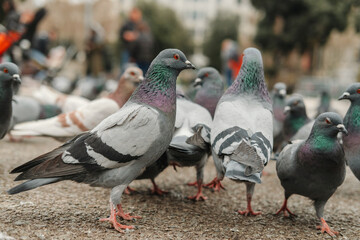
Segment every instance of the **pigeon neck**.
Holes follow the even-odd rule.
[[[295,130],[296,131],[297,131],[308,122],[308,119],[306,113],[305,115],[295,116],[290,116],[290,120],[289,121],[291,128]]]
[[[347,129],[348,129],[349,133],[359,133],[360,131],[360,105],[352,102],[345,116],[344,120],[344,124]]]
[[[126,80],[122,79],[119,82],[117,87],[115,91],[109,94],[108,95],[107,97],[113,100],[117,103],[119,107],[122,107],[127,101],[129,99],[135,88],[132,83],[128,83]],[[128,84],[132,85],[133,86],[128,86]]]
[[[244,62],[236,79],[227,91],[226,94],[243,94],[241,93],[250,94],[254,94],[258,96],[265,101],[271,104],[271,100],[265,82],[263,67],[258,63],[254,61],[249,62]]]
[[[135,102],[144,103],[157,108],[165,112],[175,112],[176,106],[176,79],[180,71],[174,69],[168,68],[162,65],[153,64],[147,73],[144,80],[135,91],[131,98],[131,100]]]
[[[312,149],[320,151],[331,151],[336,143],[336,134],[335,136],[331,136],[319,133],[318,131],[315,131],[311,133],[307,142],[309,142]]]

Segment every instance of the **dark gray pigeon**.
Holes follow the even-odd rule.
[[[304,101],[302,96],[298,94],[294,94],[285,102],[287,102],[286,107],[285,105],[284,111],[286,115],[284,122],[283,133],[284,139],[286,142],[291,141],[293,137],[302,127],[312,121],[308,118]]]
[[[277,82],[273,87],[273,89],[271,93],[273,106],[273,110],[274,116],[273,121],[274,129],[273,127],[274,145],[274,152],[277,152],[276,151],[283,141],[283,123],[285,119],[285,116],[284,109],[286,105],[286,99],[287,89],[286,84],[282,82]]]
[[[12,114],[12,104],[14,92],[18,89],[21,82],[20,75],[20,71],[18,67],[14,64],[9,62],[0,64],[0,88],[1,92],[0,97],[0,107],[1,111],[0,118],[0,139],[4,138],[10,126]]]
[[[124,106],[114,114],[104,120],[92,130],[79,135],[51,152],[42,155],[14,169],[11,173],[21,173],[15,180],[29,180],[9,190],[8,194],[14,194],[33,189],[40,186],[65,180],[71,180],[86,183],[93,186],[112,188],[110,196],[110,205],[111,213],[109,218],[100,219],[100,221],[108,221],[117,231],[134,227],[120,224],[115,217],[119,216],[125,219],[132,219],[137,218],[124,213],[121,206],[121,197],[123,192],[130,183],[144,171],[145,167],[150,165],[158,159],[166,150],[172,138],[175,121],[176,105],[176,79],[181,70],[195,68],[178,49],[166,49],[159,53],[150,66],[145,78],[138,87]]]
[[[345,153],[345,157],[350,168],[356,177],[360,180],[360,145],[359,147],[360,139],[360,83],[354,83],[349,86],[347,90],[343,93],[339,100],[348,99],[351,103],[351,104],[345,116],[344,120],[344,124],[347,129],[349,133],[348,136],[343,136],[343,145]]]
[[[256,215],[260,214],[253,211],[251,205],[251,201],[254,189],[256,183],[261,183],[261,174],[264,167],[270,158],[273,145],[273,117],[271,100],[265,82],[262,58],[260,51],[254,48],[248,48],[244,50],[242,66],[236,79],[219,101],[215,114],[211,131],[211,144],[213,157],[218,174],[213,181],[216,185],[224,176],[236,181],[245,182],[247,191],[247,210],[238,212],[244,215]]]
[[[194,183],[190,183],[187,185],[199,187],[196,195],[187,198],[198,201],[208,199],[202,193],[202,188],[204,172],[204,168],[210,153],[210,129],[212,122],[212,117],[207,109],[187,99],[182,95],[178,94],[177,99],[177,109],[174,135],[167,151],[168,160],[170,165],[181,167],[189,167],[194,166],[196,169],[197,179]]]
[[[285,192],[285,200],[282,207],[276,214],[283,212],[285,216],[288,213],[293,214],[287,207],[287,200],[293,194],[298,194],[309,198],[314,201],[315,210],[318,217],[321,221],[321,226],[317,227],[323,232],[326,232],[332,236],[339,234],[330,229],[323,217],[323,212],[326,202],[343,182],[345,177],[345,171],[344,152],[342,147],[337,138],[338,132],[348,133],[340,116],[335,113],[324,113],[318,116],[313,127],[310,135],[308,139],[295,141],[284,148],[280,154],[276,166],[277,173]]]
[[[194,98],[194,102],[206,108],[210,113],[213,118],[217,104],[221,97],[224,92],[224,84],[220,74],[215,68],[209,67],[205,67],[200,69],[195,80],[194,85],[195,87],[200,86],[196,92],[196,94]]]

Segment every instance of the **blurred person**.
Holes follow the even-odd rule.
[[[230,39],[226,39],[222,41],[221,49],[222,71],[223,74],[226,82],[228,86],[230,86],[237,75],[239,70],[240,70],[241,64],[240,59],[241,61],[241,54],[238,53],[238,45],[236,41]]]
[[[103,39],[100,35],[95,29],[91,29],[89,38],[87,40],[85,45],[86,59],[87,66],[86,67],[86,74],[94,77],[98,77],[101,72],[103,72],[103,55],[104,43]]]
[[[153,52],[154,42],[152,34],[148,25],[145,21],[139,24],[137,28],[138,32],[138,36],[135,42],[134,54],[134,58],[136,63],[141,70],[142,70],[145,74],[148,69],[153,58]]]
[[[136,7],[134,7],[130,12],[128,18],[122,27],[121,27],[119,36],[122,43],[122,47],[121,60],[122,69],[125,69],[127,64],[132,62],[136,62],[134,54],[135,56],[136,41],[138,38],[139,34],[138,29],[138,25],[142,23],[143,21],[142,17],[142,13],[140,9]]]

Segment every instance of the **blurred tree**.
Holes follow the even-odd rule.
[[[182,23],[176,16],[176,13],[172,10],[149,1],[141,1],[136,5],[142,10],[144,19],[148,22],[152,32],[154,39],[154,53],[157,54],[162,50],[166,48],[178,48],[186,54],[191,54],[193,51],[193,47],[192,38],[190,34],[187,29],[186,30]]]
[[[258,0],[251,0],[253,5],[264,12],[264,18],[258,23],[258,31],[254,41],[264,50],[270,51],[273,55],[274,61],[274,67],[278,66],[281,56],[285,56],[293,50],[296,50],[302,54],[306,52],[312,57],[314,57],[314,50],[326,43],[332,30],[344,31],[347,26],[348,14],[351,10],[351,6],[354,0],[345,0],[341,1],[335,0],[292,0],[284,1],[270,0],[266,1]]]
[[[204,53],[210,60],[209,65],[217,69],[222,69],[221,63],[221,59],[220,54],[222,41],[226,39],[230,39],[236,41],[238,37],[238,32],[239,18],[235,15],[223,12],[219,12],[215,18],[209,25],[210,26],[209,31],[203,45]]]

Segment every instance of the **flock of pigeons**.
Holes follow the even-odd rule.
[[[242,66],[232,85],[225,91],[219,72],[214,68],[206,67],[199,70],[194,84],[198,86],[193,102],[176,88],[176,79],[182,70],[195,68],[182,52],[176,49],[164,49],[153,61],[144,78],[142,71],[135,67],[128,68],[119,79],[117,90],[101,98],[91,101],[74,96],[61,94],[44,85],[33,94],[40,104],[38,112],[26,105],[30,100],[24,100],[25,107],[16,113],[14,103],[22,105],[13,96],[21,82],[18,66],[12,63],[0,63],[0,103],[2,111],[0,118],[1,139],[8,133],[11,137],[40,136],[52,137],[67,142],[55,149],[17,167],[10,172],[19,174],[14,181],[28,180],[7,191],[10,195],[64,180],[69,180],[112,189],[110,195],[110,216],[99,220],[109,222],[118,232],[135,227],[121,224],[116,217],[128,220],[140,217],[124,213],[121,203],[122,193],[133,191],[128,186],[134,179],[150,179],[153,184],[153,193],[165,194],[156,184],[154,178],[168,166],[179,167],[195,166],[196,170],[196,181],[188,184],[198,187],[197,194],[188,198],[196,200],[208,199],[202,194],[204,167],[210,155],[213,159],[218,174],[207,186],[219,190],[223,187],[221,183],[224,177],[246,184],[247,210],[237,212],[243,215],[257,215],[261,213],[252,211],[251,201],[256,183],[260,183],[263,170],[270,159],[275,156],[277,173],[285,192],[285,202],[276,214],[293,215],[287,206],[287,200],[293,194],[298,194],[312,199],[321,224],[318,228],[332,236],[339,234],[330,228],[322,216],[327,201],[344,181],[346,162],[360,181],[360,83],[353,83],[340,98],[352,101],[344,120],[335,112],[320,113],[315,120],[308,119],[303,99],[299,94],[286,98],[286,85],[278,82],[270,95],[266,87],[261,52],[254,48],[247,48],[242,54]],[[33,115],[25,114],[29,110]],[[64,113],[58,114],[59,108]]]

